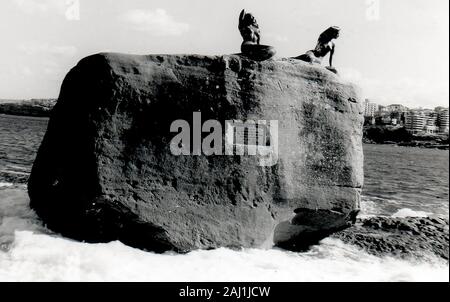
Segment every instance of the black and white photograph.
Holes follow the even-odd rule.
[[[207,301],[277,298],[276,283],[382,283],[449,282],[449,2],[445,0],[125,0],[1,0],[0,11],[0,282],[41,283],[119,282],[172,284],[169,295]]]

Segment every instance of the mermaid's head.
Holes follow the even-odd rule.
[[[319,37],[319,42],[326,43],[330,42],[333,39],[335,39],[339,37],[340,29],[341,28],[337,26],[333,26],[331,27],[330,27],[322,33]]]
[[[252,14],[244,12],[246,10],[242,10],[239,17],[239,23],[238,27],[241,34],[245,42],[259,43],[259,35],[260,33],[258,24],[255,18]]]
[[[245,10],[242,10],[239,17],[239,28],[247,27],[251,26],[257,28],[259,28],[258,24],[255,17],[250,13],[245,12]]]

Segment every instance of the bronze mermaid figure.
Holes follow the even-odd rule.
[[[242,54],[256,61],[263,61],[271,58],[275,55],[276,51],[272,46],[264,45],[260,45],[260,31],[258,23],[253,15],[242,10],[239,17],[239,30],[243,39],[241,46],[241,50]]]
[[[340,28],[336,26],[331,26],[320,35],[315,49],[307,51],[306,53],[301,55],[295,58],[314,64],[321,64],[323,59],[328,53],[330,54],[329,59],[329,66],[325,67],[329,70],[337,74],[337,70],[332,66],[334,51],[335,53],[335,45],[334,40],[338,38],[340,32]]]

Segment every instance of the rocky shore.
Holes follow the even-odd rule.
[[[3,101],[0,105],[0,114],[17,115],[25,116],[44,117],[49,117],[52,109],[56,102],[56,99],[31,99],[33,100],[10,101]]]
[[[400,142],[386,141],[382,143],[377,143],[370,140],[365,139],[363,140],[364,144],[375,144],[392,145],[404,147],[414,147],[428,149],[430,149],[449,150],[449,144],[447,143],[442,143],[434,141],[435,140],[429,141],[418,141],[404,142]]]
[[[363,142],[367,144],[386,144],[409,147],[414,147],[434,149],[449,150],[449,135],[447,134],[412,135],[403,127],[395,126],[365,126],[363,130]]]
[[[346,243],[355,245],[374,255],[381,256],[397,256],[403,258],[413,257],[420,258],[427,254],[434,254],[448,261],[449,257],[449,220],[439,217],[426,217],[428,218],[417,217],[395,218],[378,216],[358,220],[354,226],[338,232],[331,235],[331,237],[340,239]]]

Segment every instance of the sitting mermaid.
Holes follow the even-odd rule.
[[[257,61],[261,61],[269,59],[273,57],[276,53],[275,49],[271,46],[264,45],[260,45],[260,32],[258,24],[256,20],[253,15],[242,10],[239,17],[239,24],[238,28],[244,41],[241,45],[241,50],[242,54],[252,59]]]
[[[320,35],[316,46],[314,50],[307,51],[306,53],[295,58],[304,61],[317,64],[321,64],[324,57],[330,52],[329,61],[329,65],[327,69],[335,73],[337,73],[336,69],[332,66],[332,62],[335,49],[335,44],[333,40],[339,37],[340,28],[336,26],[331,26]]]

